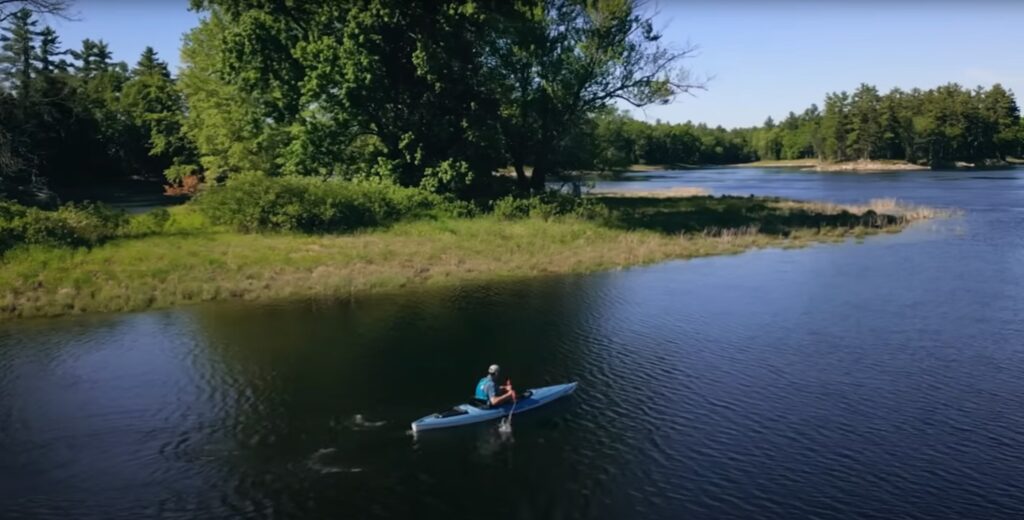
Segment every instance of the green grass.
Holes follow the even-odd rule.
[[[885,218],[854,216],[847,207],[758,198],[698,197],[667,199],[614,197],[600,200],[614,209],[613,217],[601,222],[572,218],[504,220],[494,217],[424,219],[346,235],[243,234],[212,226],[189,206],[175,208],[163,234],[114,240],[92,248],[20,247],[8,252],[0,262],[0,317],[49,316],[83,312],[139,310],[215,300],[267,300],[301,298],[334,298],[420,286],[433,286],[561,273],[581,273],[646,264],[671,259],[737,253],[754,248],[794,247],[900,229],[914,220],[935,215],[923,212]],[[882,205],[893,213],[904,211],[902,207]]]

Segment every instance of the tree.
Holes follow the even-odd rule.
[[[851,153],[857,158],[866,160],[874,158],[881,147],[882,130],[879,106],[881,101],[876,87],[862,83],[851,97],[849,105],[849,140],[851,147]]]
[[[277,173],[286,135],[279,125],[263,115],[264,111],[256,95],[231,82],[223,64],[224,53],[222,36],[227,30],[227,22],[219,9],[213,9],[200,25],[186,34],[181,52],[182,68],[177,85],[188,107],[182,123],[182,133],[196,148],[197,157],[192,165],[182,164],[177,168],[168,171],[168,176],[174,181],[183,174],[202,170],[210,180],[245,172]]]
[[[271,3],[256,4],[231,0],[197,2],[198,7],[218,12],[226,20],[219,56],[226,81],[257,103],[261,117],[286,133],[287,142],[275,165],[280,173],[308,175],[379,176],[407,185],[420,185],[438,191],[453,191],[467,194],[490,182],[492,171],[502,163],[498,128],[496,124],[497,104],[489,89],[481,49],[486,9],[470,1],[410,3],[394,0],[366,0],[351,2],[313,1],[286,7]]]
[[[69,65],[65,60],[57,58],[67,53],[60,49],[60,40],[53,28],[48,26],[39,32],[39,45],[33,58],[35,62],[37,70],[41,76],[48,76],[55,73],[63,73],[67,71]]]
[[[497,72],[493,75],[501,80],[502,126],[506,149],[516,171],[520,189],[526,188],[525,164],[532,161],[533,171],[529,183],[533,190],[543,190],[548,175],[559,171],[559,149],[572,129],[592,113],[618,99],[637,107],[668,101],[677,94],[704,87],[700,82],[693,82],[679,63],[693,52],[694,48],[672,49],[661,44],[651,17],[644,15],[634,0],[610,0],[599,2],[563,0],[524,0],[503,5],[497,18],[498,30],[489,47]]]
[[[69,53],[80,63],[74,67],[77,74],[83,78],[90,79],[96,76],[110,71],[112,67],[112,55],[107,44],[101,40],[97,41],[88,38],[83,40],[81,49],[77,51],[73,50]]]
[[[627,115],[610,108],[595,113],[591,121],[595,122],[591,140],[597,151],[591,153],[592,157],[592,165],[604,171],[609,171],[626,167],[636,162],[635,146],[636,146],[635,134],[630,131],[629,125],[631,118]],[[587,167],[591,165],[583,162],[577,166]],[[575,165],[569,163],[570,167]]]
[[[138,137],[133,140],[134,154],[130,158],[133,168],[149,174],[162,174],[175,163],[182,164],[194,161],[192,149],[188,140],[182,133],[183,101],[172,79],[166,63],[160,60],[152,47],[146,47],[136,65],[130,72],[130,79],[125,83],[120,98],[120,109],[135,125]]]
[[[851,129],[851,121],[849,113],[850,96],[844,91],[839,93],[831,93],[826,95],[825,104],[825,110],[822,122],[824,158],[828,160],[840,161],[847,160],[849,156],[849,137]]]
[[[881,97],[879,108],[880,117],[879,124],[881,145],[879,150],[880,156],[889,159],[904,159],[908,161],[915,161],[914,148],[913,113],[908,94],[898,88],[894,88]]]
[[[34,72],[33,59],[35,54],[37,33],[35,28],[38,23],[33,17],[32,12],[27,9],[21,9],[11,16],[10,24],[2,29],[4,34],[0,34],[0,74],[4,79],[4,86],[15,93],[15,95],[23,105],[28,103],[31,95],[31,85]]]
[[[998,82],[986,92],[981,94],[981,117],[986,128],[985,139],[985,158],[992,158],[1003,159],[1017,151],[1021,137],[1018,132],[1021,120],[1020,111],[1012,92],[1005,89]]]
[[[63,17],[70,4],[70,0],[0,0],[0,23],[4,22],[17,13],[23,10],[36,14],[59,16]]]

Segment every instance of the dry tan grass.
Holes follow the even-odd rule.
[[[702,196],[706,196],[710,194],[709,190],[699,187],[690,187],[678,186],[670,188],[658,190],[625,190],[603,189],[595,189],[590,191],[590,195],[605,197],[625,197],[648,198],[676,198]]]
[[[855,214],[861,214],[871,211],[880,214],[896,216],[907,222],[911,222],[929,219],[947,217],[959,214],[957,210],[938,208],[909,203],[893,198],[870,199],[866,204],[845,204],[797,201],[780,201],[773,203],[778,207],[786,209],[798,209],[827,214],[837,214],[844,211]]]
[[[820,161],[816,159],[795,159],[793,160],[763,160],[746,163],[735,164],[730,166],[737,167],[785,167],[789,168],[794,167],[813,167],[818,165]]]
[[[927,170],[931,168],[911,163],[905,161],[893,160],[858,160],[854,161],[849,161],[829,163],[820,163],[807,170],[823,172],[860,172],[883,171],[906,171]]]
[[[735,228],[727,228],[713,227],[705,228],[701,234],[705,237],[710,238],[715,238],[730,241],[740,238],[754,236],[760,234],[760,225],[752,225]]]

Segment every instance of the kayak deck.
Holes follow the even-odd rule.
[[[427,430],[458,426],[497,419],[507,415],[511,412],[517,414],[548,403],[571,393],[576,389],[577,383],[573,382],[527,390],[514,404],[510,402],[496,407],[483,407],[468,403],[458,405],[448,410],[423,417],[413,422],[411,426],[414,433]]]

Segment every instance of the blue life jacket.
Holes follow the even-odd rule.
[[[490,376],[485,376],[478,381],[475,392],[475,398],[488,402],[490,402],[490,396],[488,391],[490,388],[490,393],[494,393],[493,387],[493,383],[491,380]]]

